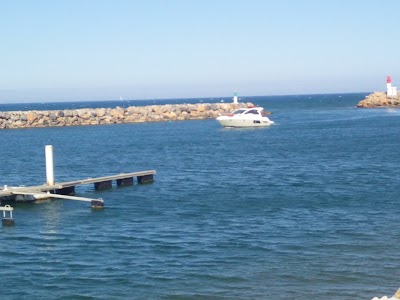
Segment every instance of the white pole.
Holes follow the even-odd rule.
[[[54,170],[53,151],[53,146],[51,145],[46,145],[45,148],[46,167],[46,173],[47,185],[54,185]]]

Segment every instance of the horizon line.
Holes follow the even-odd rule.
[[[38,101],[16,102],[6,102],[0,101],[0,105],[7,104],[26,104],[30,103],[34,104],[47,103],[64,103],[85,102],[101,102],[118,101],[122,102],[131,101],[141,101],[164,100],[166,101],[171,100],[189,100],[198,99],[200,100],[205,99],[209,99],[220,98],[224,100],[228,98],[234,98],[229,96],[212,96],[210,97],[190,97],[168,98],[134,99],[119,99],[97,100],[96,99],[90,100],[72,100]],[[369,94],[374,92],[347,92],[317,93],[291,94],[287,94],[283,95],[284,94],[261,95],[239,96],[239,98],[264,97],[276,97],[299,96],[306,96],[329,95],[335,95],[358,94]]]

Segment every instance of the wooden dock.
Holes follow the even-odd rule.
[[[62,182],[51,185],[46,184],[42,185],[32,186],[8,187],[6,186],[2,189],[0,189],[0,198],[7,197],[20,194],[40,194],[45,192],[49,192],[52,194],[71,195],[75,194],[75,186],[89,184],[94,184],[95,190],[107,189],[112,187],[112,181],[116,181],[117,186],[126,186],[134,184],[134,178],[137,178],[137,183],[145,183],[153,181],[153,177],[157,172],[153,170],[128,173],[122,173],[115,175],[71,181],[67,182]]]

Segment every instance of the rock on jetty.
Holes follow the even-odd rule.
[[[400,300],[400,289],[398,289],[396,293],[391,297],[389,298],[388,296],[384,296],[380,298],[376,297],[375,297],[370,300]]]
[[[400,109],[400,93],[397,94],[397,97],[388,97],[386,93],[384,92],[375,92],[365,97],[367,98],[361,101],[357,104],[357,107],[366,108],[387,107],[399,107]]]
[[[0,112],[0,129],[65,126],[76,126],[106,124],[133,123],[167,121],[200,119],[215,118],[222,114],[226,114],[238,108],[247,107],[252,107],[253,103],[200,103],[198,104],[158,105],[146,106],[132,106],[125,108],[118,107],[114,108],[81,109],[71,110],[57,110],[35,111],[18,111]]]

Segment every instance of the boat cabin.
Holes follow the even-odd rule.
[[[251,114],[258,115],[263,117],[265,116],[264,109],[261,107],[252,107],[254,108],[243,109],[239,109],[233,112],[233,115],[244,115]]]

